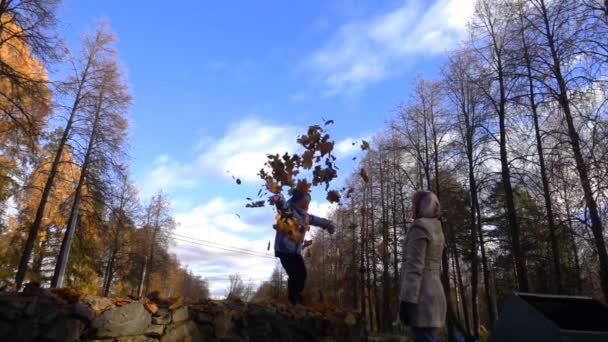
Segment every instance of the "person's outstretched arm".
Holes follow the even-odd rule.
[[[316,226],[322,228],[326,230],[332,235],[335,231],[335,227],[332,221],[330,221],[330,220],[312,215],[309,214],[309,218],[310,222],[311,225]]]

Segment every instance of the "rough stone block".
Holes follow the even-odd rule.
[[[144,333],[144,335],[151,337],[159,337],[163,335],[165,328],[165,327],[166,326],[162,325],[153,324],[149,326]]]
[[[142,335],[151,322],[151,317],[140,302],[134,302],[124,306],[111,309],[104,312],[93,320],[91,324],[94,336],[100,338],[110,337],[131,336]]]
[[[165,334],[161,339],[161,342],[197,342],[212,341],[209,337],[204,335],[199,328],[195,323],[191,321],[175,323],[167,327]]]
[[[187,306],[183,306],[175,310],[172,315],[173,322],[176,323],[184,321],[190,319],[189,310]]]

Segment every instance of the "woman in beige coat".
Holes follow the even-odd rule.
[[[415,194],[411,206],[411,213],[414,219],[405,239],[404,260],[402,265],[399,315],[403,324],[411,326],[415,342],[437,342],[437,329],[444,326],[446,314],[446,300],[441,280],[441,266],[444,243],[444,236],[439,218],[440,214],[440,204],[435,194],[428,191],[420,191]]]

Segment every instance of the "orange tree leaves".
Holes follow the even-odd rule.
[[[285,153],[282,157],[278,154],[268,154],[264,167],[257,175],[265,182],[265,187],[268,192],[276,194],[280,193],[285,189],[292,191],[297,188],[308,193],[313,186],[323,185],[328,192],[327,199],[332,203],[340,201],[340,194],[336,191],[328,191],[330,182],[337,177],[336,157],[332,154],[335,144],[326,130],[319,125],[310,125],[305,133],[297,137],[297,143],[305,150],[298,154]],[[249,202],[245,207],[261,207],[265,205],[265,200]],[[295,179],[305,171],[312,170],[312,179],[300,178],[296,183]],[[333,120],[327,120],[324,125],[333,124]],[[262,189],[258,193],[259,199],[264,195]]]

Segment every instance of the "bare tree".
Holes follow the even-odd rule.
[[[112,162],[119,160],[123,149],[123,142],[126,135],[127,122],[125,115],[131,99],[116,63],[113,59],[108,59],[99,65],[100,76],[93,85],[94,99],[84,112],[89,115],[84,117],[91,121],[88,130],[88,143],[81,169],[80,178],[75,193],[67,229],[65,233],[52,282],[52,287],[62,287],[70,250],[79,214],[84,186],[92,164],[105,162],[103,166],[110,167]],[[105,33],[110,39],[112,35]],[[112,54],[107,58],[113,58]],[[103,26],[100,30],[104,30]]]
[[[507,3],[503,1],[480,0],[476,7],[476,15],[472,29],[479,35],[475,42],[475,50],[484,63],[486,75],[479,79],[483,81],[478,87],[483,92],[491,110],[495,113],[498,119],[498,139],[501,170],[501,181],[505,196],[507,213],[511,235],[511,241],[515,262],[519,291],[529,291],[528,272],[521,246],[519,226],[512,188],[507,143],[507,107],[513,84],[511,66],[508,51],[511,40],[511,26],[514,18]]]
[[[147,255],[143,269],[143,293],[149,293],[151,290],[151,276],[155,269],[155,257],[157,249],[165,249],[170,240],[170,234],[175,228],[176,224],[169,212],[170,203],[166,195],[161,190],[152,197],[150,204],[145,209],[146,220],[144,228],[147,229],[148,237],[148,248]]]
[[[72,68],[72,73],[63,86],[67,94],[71,99],[71,104],[63,107],[67,112],[68,116],[47,180],[44,187],[34,220],[30,228],[16,275],[15,280],[17,287],[21,286],[26,274],[33,247],[38,235],[44,214],[46,205],[57,175],[59,165],[62,161],[63,152],[71,137],[74,124],[93,96],[93,83],[100,75],[99,64],[110,51],[109,46],[113,40],[100,28],[93,37],[85,37],[83,50],[80,57],[71,60]]]
[[[531,30],[536,33],[539,44],[538,54],[533,56],[541,71],[536,77],[541,83],[544,91],[558,103],[561,109],[566,126],[566,131],[580,181],[591,224],[591,229],[599,260],[601,284],[604,296],[608,298],[608,254],[604,239],[604,230],[597,203],[595,198],[588,165],[584,154],[581,137],[573,108],[573,91],[585,84],[588,75],[580,73],[580,69],[586,67],[579,62],[583,55],[579,43],[586,34],[584,22],[585,18],[577,1],[557,1],[547,2],[543,0],[533,0],[530,7],[530,11],[526,18]]]

